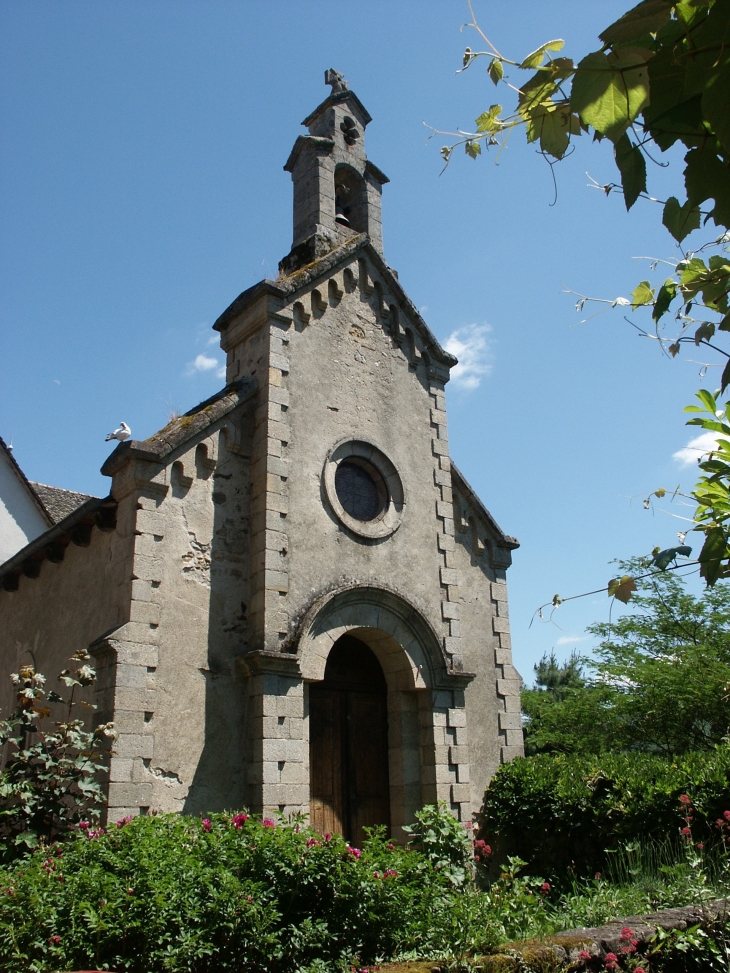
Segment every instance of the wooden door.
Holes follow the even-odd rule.
[[[350,636],[343,636],[334,646],[328,659],[324,681],[310,686],[310,818],[313,828],[322,833],[338,833],[357,846],[365,839],[363,828],[383,824],[390,828],[388,755],[387,689],[382,670],[375,656],[365,644]]]

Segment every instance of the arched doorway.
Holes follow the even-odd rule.
[[[340,833],[349,841],[359,846],[365,837],[363,828],[383,824],[390,828],[388,746],[387,684],[380,664],[368,645],[353,636],[343,635],[334,645],[328,657],[323,681],[311,684],[309,691],[310,783],[310,822],[319,833]]]

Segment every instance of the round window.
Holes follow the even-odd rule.
[[[379,472],[371,464],[349,459],[339,463],[335,472],[335,488],[337,496],[345,511],[357,520],[363,522],[373,521],[380,517],[387,507],[388,499],[387,491]]]
[[[333,511],[340,521],[354,533],[367,538],[378,538],[387,536],[395,531],[399,526],[405,502],[402,484],[396,467],[377,447],[363,441],[350,440],[339,444],[328,455],[324,471],[325,492]]]

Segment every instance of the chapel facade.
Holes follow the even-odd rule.
[[[195,813],[247,807],[257,812],[306,812],[315,827],[359,841],[364,827],[384,823],[396,840],[421,806],[443,800],[462,822],[479,810],[485,786],[501,762],[523,754],[518,675],[512,666],[505,576],[516,541],[504,534],[449,457],[444,388],[456,359],[441,348],[382,256],[381,191],[388,178],[365,156],[364,134],[371,117],[340,75],[325,74],[333,92],[310,114],[285,166],[294,186],[294,242],[276,280],[263,280],[239,295],[214,324],[227,360],[226,386],[147,440],[119,443],[101,469],[112,480],[109,498],[88,500],[0,567],[0,708],[10,707],[9,672],[28,662],[52,678],[77,648],[87,646],[97,662],[96,722],[117,724],[108,785],[109,819],[157,810]]]

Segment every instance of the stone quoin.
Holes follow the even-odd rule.
[[[307,117],[286,164],[294,189],[293,243],[276,280],[262,280],[238,296],[214,324],[226,357],[226,386],[145,441],[129,440],[116,446],[101,470],[112,481],[109,498],[88,499],[0,566],[0,706],[6,714],[13,704],[9,674],[28,662],[53,680],[74,650],[88,646],[98,669],[94,721],[114,721],[119,734],[111,756],[107,812],[110,820],[155,810],[196,814],[246,806],[255,812],[305,812],[317,827],[360,841],[363,827],[384,823],[396,841],[421,805],[444,801],[463,823],[479,810],[485,786],[501,763],[523,753],[518,675],[512,665],[505,576],[517,541],[503,532],[450,459],[444,389],[456,360],[440,346],[383,258],[381,196],[388,179],[366,156],[364,135],[371,117],[341,75],[328,70],[329,96]]]

